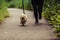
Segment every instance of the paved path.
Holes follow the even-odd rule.
[[[10,17],[6,19],[6,21],[2,24],[0,24],[0,40],[49,40],[53,38],[53,35],[52,30],[44,18],[41,19],[43,20],[40,20],[40,25],[35,25],[34,22],[33,12],[26,10],[26,14],[28,15],[28,20],[25,27],[20,26],[20,22],[19,17],[20,17],[20,13],[22,13],[22,9],[17,9],[12,8],[8,9],[8,10],[10,14]]]

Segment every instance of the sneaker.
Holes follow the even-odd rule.
[[[39,24],[39,22],[35,22],[35,24]]]
[[[41,19],[41,17],[38,18]]]
[[[42,19],[42,17],[39,17],[39,19]]]

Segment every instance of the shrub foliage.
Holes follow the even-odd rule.
[[[0,23],[2,23],[3,22],[5,18],[9,16],[7,9],[7,7],[5,1],[6,0],[0,0]]]

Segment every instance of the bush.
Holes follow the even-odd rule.
[[[9,8],[22,8],[22,0],[12,0],[9,2],[6,1],[8,5]],[[31,0],[24,0],[24,8],[27,9],[32,9],[31,2]]]
[[[58,0],[50,0],[50,2],[47,0],[45,0],[44,4],[43,8],[44,6],[43,10],[43,14],[42,15],[48,20],[49,24],[53,26],[53,29],[56,34],[56,36],[60,37],[60,1]],[[57,1],[58,1],[58,2],[57,3]]]
[[[60,33],[60,27],[57,27],[53,28],[54,32],[56,33]]]
[[[9,16],[9,14],[7,10],[7,6],[5,2],[5,0],[0,0],[0,4],[1,2],[0,7],[0,23],[2,23],[5,19],[5,18]]]
[[[0,25],[4,20],[3,16],[0,16]]]
[[[0,13],[0,23],[2,23],[3,22],[5,18],[9,17],[9,12],[8,14],[7,10],[2,10],[1,8]]]
[[[60,33],[57,33],[56,35],[59,39],[60,37]]]

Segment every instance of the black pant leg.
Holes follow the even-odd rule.
[[[43,18],[42,17],[42,12],[43,4],[43,0],[38,0],[38,7],[39,19]]]
[[[38,12],[37,8],[37,4],[36,0],[30,0],[32,1],[32,5],[34,10],[34,16],[37,23],[38,21],[38,15],[37,10]]]

